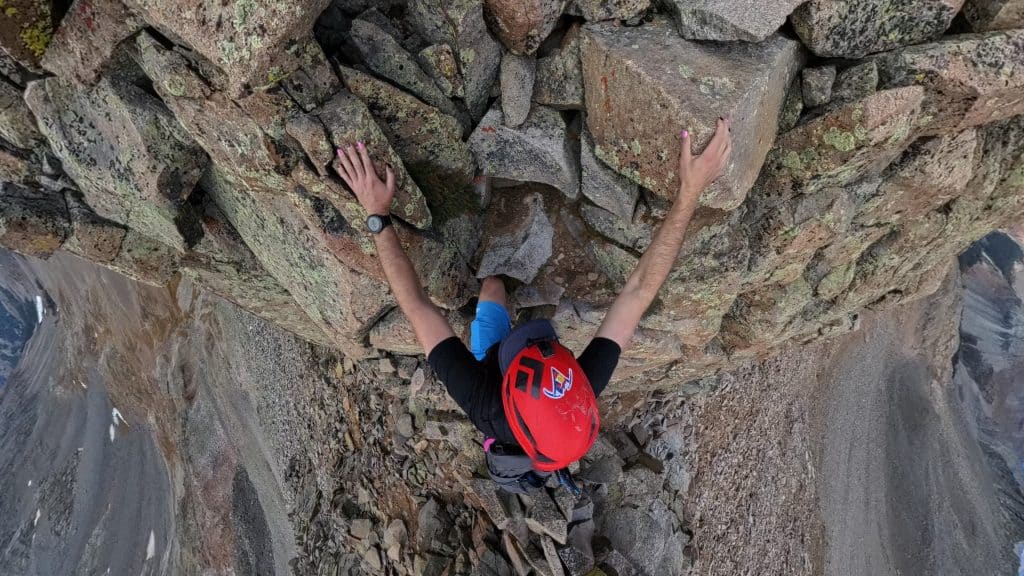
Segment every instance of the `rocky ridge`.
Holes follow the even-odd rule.
[[[1017,3],[998,0],[842,1],[772,2],[762,19],[751,19],[750,2],[530,1],[476,0],[312,1],[284,4],[260,0],[158,3],[145,0],[77,0],[71,4],[31,0],[29,9],[3,15],[0,64],[0,244],[42,258],[61,248],[148,283],[167,284],[180,274],[310,341],[336,348],[352,359],[417,353],[411,329],[396,309],[362,222],[365,215],[332,169],[334,147],[365,140],[377,164],[395,167],[399,190],[393,209],[400,235],[432,297],[464,331],[480,274],[512,277],[521,317],[551,316],[568,345],[584,345],[647,243],[675,193],[679,130],[689,129],[698,148],[708,141],[718,115],[731,116],[737,145],[725,176],[706,192],[672,276],[623,359],[615,391],[654,380],[667,387],[766,355],[788,342],[806,342],[852,330],[862,309],[890,307],[934,292],[944,263],[975,239],[1024,215],[1024,23]]]

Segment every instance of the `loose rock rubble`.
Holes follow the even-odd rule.
[[[661,221],[678,188],[679,132],[688,129],[698,151],[710,138],[719,115],[732,118],[735,145],[724,176],[704,194],[673,273],[623,359],[611,393],[632,391],[655,378],[681,384],[780,349],[853,330],[863,308],[884,308],[920,298],[939,286],[939,265],[991,230],[1024,216],[1024,47],[1020,2],[1000,0],[693,2],[630,0],[388,0],[225,1],[77,0],[71,3],[31,0],[0,28],[0,245],[42,258],[62,248],[145,282],[164,285],[180,274],[310,341],[339,350],[352,360],[418,352],[412,329],[396,308],[363,221],[366,215],[333,170],[334,148],[365,141],[379,170],[391,165],[399,186],[393,207],[399,234],[429,292],[461,335],[466,330],[480,276],[498,272],[516,280],[515,299],[528,317],[551,316],[567,344],[578,347],[587,342]],[[543,539],[528,538],[472,558],[500,574],[505,559],[520,567],[580,560]],[[623,543],[615,552],[593,551],[609,566],[658,556]],[[356,558],[375,567],[389,557],[382,534]],[[413,568],[444,571],[434,551]],[[654,524],[665,530],[666,520],[648,506]]]

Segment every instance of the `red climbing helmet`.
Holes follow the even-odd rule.
[[[595,396],[587,377],[571,352],[559,343],[553,328],[548,320],[535,320],[516,328],[499,346],[499,360],[504,376],[502,390],[503,407],[513,434],[538,471],[555,471],[566,467],[584,456],[596,439],[599,427],[599,415]]]

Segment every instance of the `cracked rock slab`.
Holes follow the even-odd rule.
[[[479,119],[487,110],[487,103],[492,85],[498,73],[502,53],[501,46],[492,36],[484,20],[483,0],[419,0],[409,5],[409,19],[420,35],[433,44],[447,43],[454,50],[464,87],[464,97],[466,105],[474,119]]]
[[[756,179],[774,137],[788,87],[795,76],[802,59],[799,43],[777,35],[761,44],[733,43],[697,43],[682,39],[667,21],[659,20],[641,27],[624,28],[603,24],[584,28],[582,51],[588,127],[594,139],[596,156],[614,169],[662,198],[673,199],[679,187],[678,166],[681,130],[689,129],[694,150],[700,152],[712,138],[718,116],[730,116],[735,134],[752,135],[734,139],[732,156],[722,175],[702,196],[701,204],[728,211],[739,206]]]
[[[492,236],[484,241],[481,260],[477,274],[478,279],[493,275],[505,275],[528,284],[532,282],[552,254],[552,242],[554,233],[551,222],[544,210],[543,198],[538,192],[519,199],[509,201],[515,205],[512,209],[511,223],[506,230],[491,231]]]
[[[581,190],[584,196],[614,215],[627,222],[632,220],[639,194],[639,187],[634,182],[605,165],[595,154],[593,139],[589,132],[585,130],[581,135]]]
[[[569,198],[577,197],[579,190],[579,167],[578,152],[568,136],[566,124],[559,112],[551,108],[540,106],[533,107],[523,124],[513,129],[506,125],[503,112],[496,106],[484,117],[471,136],[469,142],[482,173],[489,176],[514,180],[547,184],[559,189]]]
[[[810,122],[803,124],[779,137],[765,165],[763,186],[768,193],[787,198],[797,193],[807,194],[832,186],[843,186],[872,173],[878,174],[907,147],[914,137],[914,129],[918,123],[924,91],[920,87],[912,86],[879,92],[830,112]]]

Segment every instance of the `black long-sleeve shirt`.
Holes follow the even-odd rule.
[[[502,401],[502,375],[498,360],[498,344],[491,347],[483,361],[478,361],[458,337],[453,336],[439,343],[430,353],[428,362],[451,396],[480,431],[504,444],[517,444],[506,418]],[[593,339],[577,360],[591,385],[595,396],[599,396],[607,385],[617,365],[621,350],[617,343],[609,339],[597,337]]]

